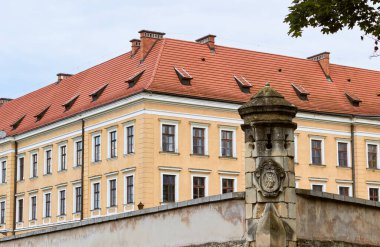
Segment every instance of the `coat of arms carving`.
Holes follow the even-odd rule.
[[[257,185],[258,190],[262,192],[263,196],[270,197],[276,197],[283,188],[283,181],[285,178],[285,173],[283,168],[277,163],[270,159],[268,159],[263,161],[255,172],[255,177],[258,187]]]

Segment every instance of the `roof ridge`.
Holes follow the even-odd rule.
[[[164,48],[166,43],[166,39],[163,39],[159,52],[158,57],[156,59],[156,63],[152,72],[152,74],[150,80],[146,85],[144,89],[148,90],[148,89],[154,81],[155,76],[158,69],[161,58],[163,51]]]

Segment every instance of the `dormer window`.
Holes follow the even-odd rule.
[[[126,82],[128,83],[130,89],[132,87],[136,84],[143,74],[145,70],[143,70],[135,74],[129,78],[128,78]]]
[[[70,110],[73,105],[77,99],[78,99],[79,95],[77,95],[75,96],[70,99],[65,103],[61,106],[64,106],[65,107],[65,111],[66,111]]]
[[[40,121],[44,116],[49,109],[51,107],[49,106],[47,107],[39,113],[33,117],[37,118],[36,119],[36,122]]]
[[[174,69],[178,77],[182,84],[186,85],[190,85],[191,80],[193,79],[191,75],[183,68],[179,67],[180,68],[174,67]]]
[[[345,94],[347,98],[350,102],[352,105],[353,106],[357,107],[361,105],[360,104],[362,101],[355,95],[353,93],[345,92]]]
[[[240,86],[244,88],[251,88],[253,86],[250,81],[245,78],[246,77],[234,75],[234,78],[239,85]]]
[[[296,92],[298,96],[301,100],[308,100],[308,95],[310,94],[301,84],[297,84],[293,83],[291,84],[294,89]]]
[[[17,129],[23,120],[26,116],[27,115],[24,115],[16,121],[12,124],[11,123],[12,130],[13,130]]]
[[[104,91],[108,85],[109,84],[107,84],[103,85],[103,86],[99,88],[88,96],[92,97],[92,101],[96,101],[101,95]]]

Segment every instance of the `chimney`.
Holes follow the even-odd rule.
[[[130,39],[132,51],[132,56],[134,56],[137,51],[140,47],[141,41],[138,39],[132,39],[131,41]]]
[[[57,76],[57,81],[58,83],[67,78],[73,76],[70,74],[62,73],[58,73]]]
[[[332,80],[330,76],[330,72],[329,67],[330,66],[329,57],[330,52],[324,52],[308,57],[307,59],[315,61],[317,61],[319,64],[326,77],[327,80],[331,82]]]
[[[139,30],[141,43],[140,45],[141,51],[141,61],[143,61],[146,57],[154,45],[158,40],[162,39],[165,34],[165,33],[153,31],[143,30],[141,30],[140,32]]]
[[[6,103],[12,100],[13,99],[5,98],[0,98],[0,107]]]
[[[197,43],[203,44],[207,44],[207,45],[209,48],[211,52],[215,52],[215,37],[217,36],[210,34],[208,35],[207,35],[203,37],[196,40]]]

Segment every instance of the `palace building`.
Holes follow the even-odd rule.
[[[244,167],[244,134],[240,127],[243,122],[236,110],[267,83],[298,108],[295,120],[298,126],[295,141],[295,175],[296,187],[379,201],[380,173],[380,72],[332,64],[327,52],[303,59],[220,46],[215,43],[216,36],[208,35],[193,42],[166,38],[164,33],[142,30],[139,39],[131,39],[131,51],[74,75],[59,73],[56,82],[14,100],[4,99],[0,102],[0,231],[5,236],[93,217],[98,217],[167,204],[218,194],[245,190]]]

